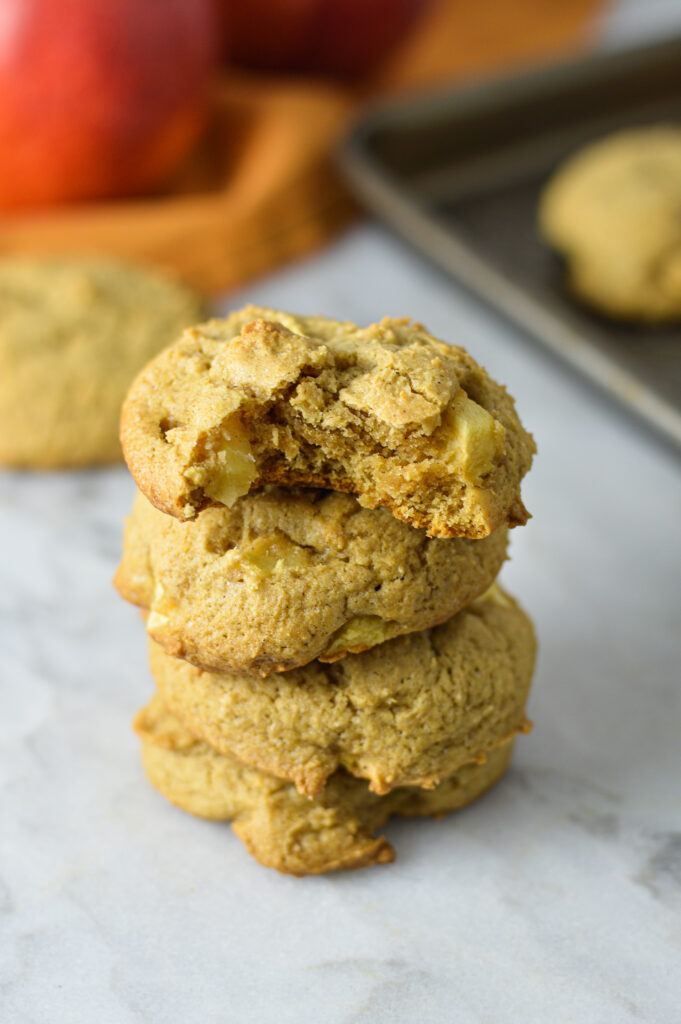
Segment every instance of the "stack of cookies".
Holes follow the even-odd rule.
[[[135,719],[149,780],[173,803],[199,816],[228,821],[259,862],[297,876],[391,861],[395,854],[386,839],[373,834],[392,815],[441,815],[473,801],[504,773],[516,734],[524,730],[535,646],[531,621],[494,580],[506,556],[508,527],[526,522],[519,483],[530,465],[535,445],[517,417],[512,400],[464,350],[444,344],[413,322],[387,319],[363,330],[350,324],[251,307],[188,330],[139,374],[124,403],[121,434],[126,459],[140,490],[125,530],[124,554],[114,582],[122,596],[144,610],[157,694]]]

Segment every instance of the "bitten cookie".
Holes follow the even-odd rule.
[[[534,666],[535,642],[531,622],[518,605],[495,584],[488,592],[440,627],[400,637],[332,664],[313,662],[305,667],[262,679],[206,672],[168,655],[155,643],[150,644],[151,670],[164,701],[194,735],[242,763],[294,783],[303,794],[318,795],[338,768],[369,781],[372,790],[381,795],[400,785],[431,787],[469,761],[478,759],[528,726],[524,711]]]
[[[121,402],[134,375],[184,328],[202,317],[202,302],[193,292],[153,271],[103,258],[60,258],[17,257],[0,261],[0,462],[8,466],[42,468],[70,467],[118,461],[122,456],[118,435]]]
[[[233,829],[259,863],[285,873],[301,876],[351,868],[358,868],[393,861],[395,854],[387,839],[373,835],[393,814],[408,816],[440,815],[458,809],[476,799],[502,776],[510,760],[512,741],[493,749],[483,764],[466,764],[431,790],[396,789],[386,796],[375,796],[364,783],[340,771],[333,776],[322,795],[312,800],[300,795],[292,785],[240,765],[193,737],[165,707],[158,696],[136,716],[135,727],[142,741],[144,767],[151,782],[168,800],[192,814],[215,820],[231,820]]]
[[[146,620],[148,633],[170,653],[208,670],[260,677],[306,664],[316,658],[329,661],[363,650],[397,635],[434,626],[447,619],[491,586],[506,555],[507,531],[503,528],[479,542],[460,538],[434,539],[394,518],[386,509],[364,510],[351,495],[303,489],[268,488],[239,498],[231,508],[210,507],[185,524],[158,511],[139,493],[126,525],[123,558],[114,580],[122,597],[151,611]]]
[[[527,515],[520,497],[520,482],[531,462],[535,444],[518,419],[512,400],[463,349],[446,345],[409,320],[386,320],[366,328],[317,317],[298,317],[268,309],[251,307],[191,329],[149,364],[132,385],[123,408],[121,434],[126,460],[140,489],[160,510],[186,520],[211,503],[230,506],[251,488],[266,483],[318,487],[354,493],[365,507],[385,506],[398,518],[435,536],[485,537],[500,525],[525,523]]]
[[[540,228],[547,241],[565,256],[569,286],[585,303],[614,318],[653,323],[681,319],[681,126],[661,125],[621,131],[584,147],[562,164],[543,192],[539,213]]]

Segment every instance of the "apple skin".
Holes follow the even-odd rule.
[[[132,194],[146,191],[164,180],[196,139],[206,115],[208,92],[218,56],[216,45],[217,30],[213,0],[2,0],[0,15],[0,206],[6,208]]]
[[[267,70],[312,73],[350,79],[361,77],[377,67],[410,26],[429,4],[430,0],[219,0],[223,23],[228,39],[228,56],[234,64]]]

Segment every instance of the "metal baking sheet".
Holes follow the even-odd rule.
[[[580,370],[681,449],[681,328],[644,328],[613,323],[582,308],[564,288],[561,263],[538,237],[535,214],[541,188],[556,166],[577,147],[615,129],[639,124],[681,121],[681,41],[680,37],[634,50],[592,56],[507,78],[482,82],[382,105],[367,112],[345,141],[340,154],[341,166],[359,197],[398,232],[500,312]]]

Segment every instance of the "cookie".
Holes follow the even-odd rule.
[[[389,320],[364,328],[319,317],[298,317],[269,309],[247,307],[223,320],[214,320],[190,330],[149,364],[133,383],[123,408],[121,434],[126,460],[139,487],[159,510],[189,520],[210,503],[231,506],[239,497],[263,483],[317,487],[356,494],[363,507],[385,506],[398,518],[435,536],[483,538],[500,526],[524,523],[528,517],[520,496],[520,482],[531,462],[535,444],[519,422],[512,400],[463,349],[446,345],[409,320]]]
[[[540,228],[547,241],[565,257],[569,286],[582,301],[610,317],[653,324],[681,319],[681,126],[657,125],[619,132],[584,147],[562,164],[543,192],[539,213]]]
[[[60,258],[19,257],[0,260],[0,464],[16,467],[54,468],[120,461],[122,454],[118,437],[121,402],[134,375],[185,327],[201,318],[202,303],[194,293],[153,271],[103,258]]]
[[[375,796],[363,782],[339,771],[330,780],[323,794],[312,800],[299,794],[292,785],[241,765],[193,737],[156,696],[138,715],[134,725],[142,741],[144,767],[151,783],[171,802],[194,815],[214,820],[230,820],[235,831],[259,863],[285,873],[300,876],[391,862],[396,854],[385,838],[373,835],[393,814],[408,816],[440,815],[461,808],[477,798],[499,779],[509,763],[513,742],[507,742],[491,751],[485,762],[465,765],[432,790],[396,789],[386,796]]]
[[[400,634],[431,627],[447,619],[490,587],[505,558],[507,531],[503,528],[479,542],[462,538],[436,539],[397,520],[386,509],[364,510],[351,495],[306,489],[288,490],[272,487],[240,497],[231,508],[210,507],[185,524],[158,511],[139,493],[126,525],[123,558],[114,581],[121,595],[151,612],[146,621],[148,633],[170,653],[207,670],[261,676],[303,665],[317,658],[328,662],[368,648]]]
[[[370,782],[371,790],[382,795],[401,785],[431,787],[469,761],[478,759],[528,726],[524,711],[533,672],[535,642],[530,619],[496,584],[489,592],[444,624],[429,631],[408,634],[332,664],[314,662],[300,669],[259,679],[207,672],[167,655],[159,645],[150,642],[151,671],[165,703],[195,736],[241,763],[294,783],[301,793],[316,796],[339,768]]]

